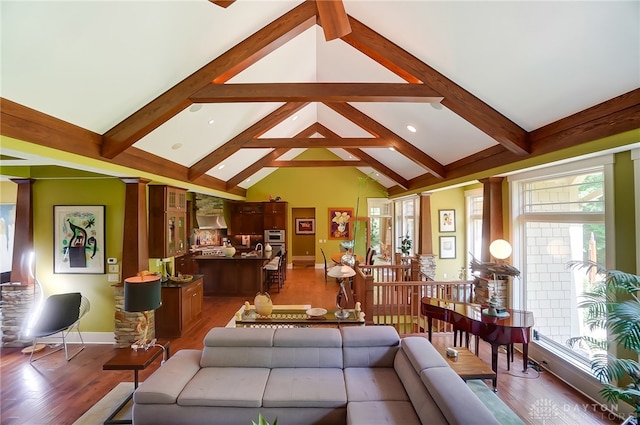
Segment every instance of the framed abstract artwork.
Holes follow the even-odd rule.
[[[451,209],[443,209],[439,211],[439,232],[455,232],[456,225],[455,220],[455,210]]]
[[[54,273],[85,274],[105,274],[105,205],[86,205],[82,206],[68,205],[54,206]]]

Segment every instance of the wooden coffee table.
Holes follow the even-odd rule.
[[[139,381],[139,371],[145,369],[154,361],[162,355],[164,360],[169,358],[170,341],[160,341],[147,350],[139,349],[135,352],[131,347],[114,349],[115,355],[103,365],[103,370],[134,370],[134,391],[138,387]],[[133,392],[109,417],[103,424],[131,424],[132,420],[124,420],[114,419],[118,414],[129,402],[132,398]]]
[[[458,357],[447,357],[445,348],[439,349],[440,354],[444,357],[451,367],[463,380],[480,379],[494,379],[496,374],[489,365],[484,362],[470,351],[469,349],[461,347],[454,347],[458,352]]]

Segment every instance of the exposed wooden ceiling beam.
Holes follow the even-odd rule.
[[[266,167],[276,167],[280,168],[289,167],[356,167],[365,167],[370,166],[364,161],[356,160],[350,161],[352,160],[291,160],[289,161],[273,161]]]
[[[275,149],[268,154],[228,180],[227,183],[227,188],[230,190],[266,166],[272,161],[276,160],[291,149],[284,147],[286,148],[279,148]],[[315,125],[311,125],[297,134],[295,138],[307,138],[312,136],[317,133]]]
[[[369,167],[384,175],[388,178],[394,181],[399,185],[408,190],[409,186],[408,180],[403,177],[380,162],[360,149],[350,149],[346,149],[346,151],[352,155],[367,163]]]
[[[530,136],[533,157],[559,151],[620,133],[636,130],[640,136],[640,92],[640,88],[629,92],[547,125],[532,132]],[[511,164],[516,164],[524,160],[521,156],[515,154],[502,146],[498,145],[476,153],[446,166],[447,180],[453,180],[476,174],[485,173],[495,168]],[[427,187],[442,182],[428,174],[424,174],[409,180],[410,190]],[[389,189],[389,195],[399,195],[403,192]]]
[[[236,1],[234,0],[208,0],[212,3],[221,7],[226,8]]]
[[[526,131],[466,90],[417,58],[371,29],[349,16],[353,32],[343,37],[344,41],[411,83],[422,83],[434,89],[444,97],[442,104],[481,130],[511,151],[522,156],[528,155],[531,151]]]
[[[308,104],[304,102],[292,102],[284,105],[240,133],[218,148],[200,160],[189,169],[189,179],[195,179],[203,175],[210,169],[242,148],[245,143],[263,134]]]
[[[304,2],[275,21],[269,24],[212,61],[161,95],[105,133],[101,153],[106,158],[112,159],[156,128],[190,105],[189,96],[213,81],[221,84],[316,24],[316,8],[314,2]]]
[[[290,150],[289,148],[279,148],[275,149],[263,157],[259,160],[250,165],[244,170],[231,178],[227,182],[227,189],[230,190],[237,186],[251,176],[262,169],[262,168],[270,166],[269,164],[276,160]]]
[[[348,16],[344,7],[342,0],[318,0],[316,2],[317,10],[321,25],[323,29],[326,41],[328,41],[342,37],[351,32],[351,28]]]
[[[320,102],[402,102],[425,103],[440,103],[443,97],[430,87],[420,84],[394,83],[256,83],[248,84],[238,83],[236,84],[210,84],[191,95],[190,100],[195,103],[259,102],[315,101]]]
[[[324,103],[330,108],[339,113],[368,132],[376,137],[382,137],[392,141],[394,149],[423,167],[436,177],[441,178],[445,178],[445,170],[444,166],[416,147],[379,123],[349,104],[345,103]]]
[[[393,145],[389,140],[380,138],[302,138],[297,137],[293,138],[262,138],[254,139],[243,144],[242,148],[277,148],[281,147],[296,148],[372,148],[389,147]]]
[[[0,134],[64,152],[104,162],[105,158],[101,156],[100,149],[101,135],[90,131],[0,97]],[[107,162],[124,167],[182,182],[200,185],[204,187],[241,196],[246,196],[246,191],[241,188],[236,188],[231,191],[227,190],[225,182],[210,176],[203,176],[196,180],[191,181],[188,177],[188,168],[167,159],[156,156],[136,148],[131,147],[116,158]]]
[[[360,149],[352,148],[346,148],[345,150],[352,155],[368,163],[368,166],[372,168],[376,171],[394,181],[404,189],[408,189],[409,185],[408,181],[400,175],[383,164]],[[338,135],[319,123],[315,123],[313,127],[316,132],[326,138],[336,138]],[[384,139],[376,139],[380,141]]]

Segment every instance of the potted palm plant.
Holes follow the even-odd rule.
[[[640,288],[640,276],[616,270],[608,270],[592,261],[572,261],[567,264],[571,268],[594,270],[604,277],[591,290],[584,293],[578,307],[585,310],[585,321],[591,331],[606,330],[607,334],[604,339],[588,336],[575,337],[568,340],[569,346],[584,344],[596,352],[591,361],[592,372],[604,385],[599,394],[610,403],[626,402],[634,408],[634,417],[631,423],[640,423],[640,365],[636,359],[618,358],[609,352],[609,345],[613,343],[640,354],[640,300],[637,295]]]
[[[259,412],[258,422],[252,421],[252,425],[270,425],[269,423]],[[271,425],[277,425],[277,417],[272,424]]]

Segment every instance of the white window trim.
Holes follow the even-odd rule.
[[[471,244],[473,244],[473,240],[472,229],[469,220],[470,216],[470,212],[469,207],[470,198],[479,196],[483,196],[484,193],[483,188],[477,188],[464,191],[465,205],[465,219],[467,224],[466,227],[466,245],[465,264],[464,268],[466,272],[470,273],[470,269],[469,265],[471,261],[471,255],[472,249]],[[470,276],[465,273],[466,277],[469,278]]]

